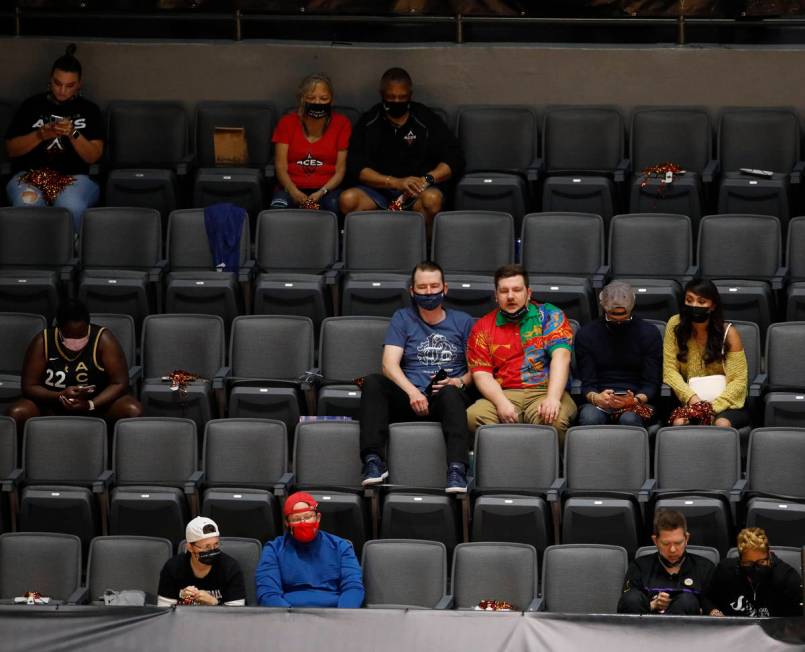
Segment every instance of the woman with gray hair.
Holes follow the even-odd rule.
[[[275,165],[277,184],[271,203],[271,208],[320,208],[337,213],[339,188],[345,174],[347,151],[352,128],[348,119],[342,114],[333,112],[333,88],[330,79],[321,72],[305,77],[300,84],[297,93],[297,109],[282,116],[271,139],[275,146]]]

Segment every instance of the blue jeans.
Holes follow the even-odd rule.
[[[97,203],[100,195],[99,186],[86,175],[72,175],[75,181],[63,189],[54,202],[53,206],[65,208],[71,213],[75,234],[80,233],[81,219],[86,209]],[[27,172],[19,172],[11,178],[6,188],[9,200],[13,206],[47,206],[46,202],[41,192],[37,187],[24,183],[19,183],[19,179]],[[34,197],[24,198],[23,194],[27,191],[35,193]]]
[[[275,189],[271,199],[270,208],[274,209],[297,208],[298,206],[288,193],[281,189]],[[338,201],[341,191],[339,187],[337,189],[330,191],[320,199],[320,205],[322,210],[330,211],[337,215],[339,214],[338,205]],[[318,189],[311,190],[299,189],[309,195]]]
[[[588,403],[581,407],[579,414],[578,423],[580,426],[587,425],[611,425],[612,421],[608,411],[605,410]],[[642,418],[632,412],[624,412],[619,418],[616,423],[619,425],[645,427]]]

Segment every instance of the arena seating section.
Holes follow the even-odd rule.
[[[22,359],[28,341],[52,319],[60,298],[79,295],[121,341],[131,369],[132,391],[145,405],[146,418],[120,421],[112,431],[97,417],[30,419],[21,442],[9,417],[0,419],[0,476],[2,480],[0,599],[9,600],[32,586],[58,600],[98,603],[105,588],[141,588],[154,600],[159,567],[182,543],[184,523],[195,514],[210,515],[222,526],[224,548],[253,570],[261,542],[281,533],[280,504],[289,492],[304,487],[320,501],[324,528],[351,539],[364,563],[368,605],[467,609],[490,595],[507,599],[523,610],[613,613],[628,560],[650,543],[649,528],[655,507],[671,507],[687,513],[693,542],[715,560],[730,554],[739,527],[764,526],[779,553],[799,569],[799,549],[805,539],[805,216],[799,217],[801,178],[799,121],[790,109],[724,109],[715,128],[704,109],[637,107],[628,119],[612,107],[458,107],[452,121],[469,163],[427,243],[422,217],[414,213],[334,214],[307,210],[266,210],[274,170],[268,141],[278,114],[269,103],[209,103],[198,105],[194,124],[179,103],[119,101],[108,106],[108,153],[96,173],[106,189],[101,207],[88,210],[75,242],[68,213],[58,208],[0,208],[0,404],[4,409],[19,396]],[[752,429],[661,427],[672,403],[667,386],[656,404],[662,421],[649,429],[613,426],[571,428],[562,451],[554,428],[543,426],[485,426],[476,433],[469,495],[444,494],[445,447],[439,423],[394,424],[388,445],[392,487],[361,489],[357,415],[359,376],[379,371],[384,333],[393,311],[409,304],[407,285],[411,266],[430,255],[446,269],[449,305],[479,317],[494,306],[492,272],[503,263],[522,262],[531,274],[535,298],[564,307],[576,327],[597,317],[597,291],[611,278],[626,278],[637,288],[637,311],[660,328],[679,310],[683,283],[699,274],[715,281],[748,351]],[[214,272],[204,230],[203,205],[228,200],[247,207],[238,272]],[[216,168],[210,145],[214,127],[248,125],[250,162],[245,168]],[[162,377],[179,367],[199,375],[185,393],[171,392]],[[686,170],[668,183],[641,170],[670,161]],[[142,131],[157,124],[157,149],[143,147]],[[584,583],[595,568],[597,592],[574,591],[574,581]],[[770,179],[740,174],[741,167],[770,169]],[[13,107],[0,104],[4,120]]]

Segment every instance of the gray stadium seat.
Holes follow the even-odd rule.
[[[6,407],[21,396],[21,374],[25,353],[32,340],[46,328],[47,322],[43,316],[36,314],[5,312],[0,314],[0,341],[4,342],[0,350],[0,409],[5,412]]]
[[[623,119],[618,110],[612,107],[552,107],[547,109],[544,116],[542,148],[542,161],[546,177],[542,189],[542,211],[576,211],[601,215],[606,224],[617,211],[619,202],[616,187],[623,186],[628,163],[624,158],[624,143],[625,137]]]
[[[771,552],[781,560],[796,570],[800,577],[802,576],[802,551],[800,547],[786,546],[777,546],[773,545],[769,547]],[[728,552],[726,558],[730,559],[740,557],[737,548],[731,548]]]
[[[363,548],[362,557],[363,580],[366,594],[365,603],[366,608],[410,608],[429,609],[446,607],[447,569],[446,548],[442,542],[404,539],[368,540]]]
[[[786,426],[797,427],[802,426],[805,415],[805,322],[786,322],[774,324],[768,327],[765,352],[766,369],[768,378],[766,388],[769,392],[764,395],[765,410],[764,426]]]
[[[205,488],[202,499],[201,514],[214,520],[227,536],[246,537],[267,541],[281,534],[282,530],[279,514],[279,502],[286,491],[290,478],[288,474],[288,452],[286,428],[282,422],[265,419],[248,419],[228,418],[208,422],[205,430],[202,464]]]
[[[146,604],[156,605],[161,568],[173,556],[173,545],[169,540],[162,538],[134,536],[101,536],[92,540],[89,550],[86,584],[87,592],[86,598],[90,603],[103,604],[104,591],[140,590],[146,594]]]
[[[600,543],[622,546],[631,556],[643,539],[643,515],[653,482],[649,481],[649,443],[647,433],[643,428],[612,425],[608,426],[581,426],[570,428],[565,438],[564,475],[567,485],[564,495],[561,538],[563,543]]]
[[[59,301],[69,293],[74,279],[76,263],[73,252],[74,236],[72,220],[68,209],[53,207],[17,207],[0,209],[0,312],[22,312],[44,315],[46,319],[53,319]]]
[[[473,493],[474,500],[471,541],[487,541],[518,542],[534,546],[540,554],[554,541],[554,525],[552,515],[552,503],[556,503],[560,481],[558,438],[556,430],[550,426],[519,424],[498,424],[480,426],[475,432],[475,485]]]
[[[129,370],[130,391],[136,394],[138,389],[137,385],[142,378],[142,367],[138,364],[137,347],[137,341],[134,321],[131,315],[99,313],[92,313],[91,322],[109,329],[118,341],[124,354]]]
[[[118,421],[115,427],[113,443],[113,469],[115,473],[115,483],[110,502],[110,535],[139,535],[165,537],[175,544],[183,538],[186,524],[198,511],[198,487],[202,474],[197,470],[198,458],[196,424],[189,419],[140,417]]]
[[[335,282],[335,273],[330,271],[338,258],[338,220],[334,214],[324,211],[297,209],[263,211],[257,218],[256,243],[256,265],[258,274],[255,285],[254,314],[290,314],[310,317],[317,329],[324,318],[333,313],[332,288]]]
[[[161,218],[157,210],[146,208],[89,208],[82,218],[80,243],[82,272],[79,279],[78,296],[92,312],[132,315],[138,328],[146,314],[160,311],[162,304],[162,285],[165,263],[162,254],[162,233]]]
[[[456,609],[472,609],[483,600],[503,600],[510,603],[516,611],[535,611],[538,605],[538,578],[537,555],[535,547],[520,543],[489,543],[475,542],[458,544],[455,549],[452,562],[451,588]]]
[[[409,287],[411,271],[415,265],[426,259],[426,239],[424,218],[421,214],[409,211],[392,212],[384,211],[362,211],[349,214],[345,218],[343,253],[344,273],[342,281],[341,315],[375,315],[391,317],[396,309],[410,305]]]
[[[545,552],[542,568],[542,601],[541,610],[552,612],[613,614],[617,612],[617,606],[628,564],[628,557],[625,549],[616,546],[587,544],[569,544],[548,547]]]
[[[13,487],[12,479],[17,476],[17,442],[18,438],[16,424],[9,416],[0,416],[0,486],[5,494],[10,492]],[[10,502],[4,494],[0,506],[0,533],[12,530]]]
[[[219,315],[228,327],[233,318],[245,311],[244,299],[250,300],[250,283],[253,266],[250,257],[250,241],[248,221],[244,219],[240,239],[239,272],[220,271],[215,269],[205,225],[203,209],[176,210],[169,215],[166,252],[169,268],[166,283],[165,313],[198,313]]]
[[[434,220],[432,244],[432,258],[443,268],[449,289],[445,299],[445,305],[466,312],[475,317],[480,317],[496,306],[494,292],[494,273],[500,266],[514,262],[514,221],[509,213],[486,211],[449,211],[439,213]]]
[[[537,300],[549,302],[561,308],[567,316],[583,323],[590,321],[598,313],[597,298],[593,293],[603,285],[605,266],[604,224],[601,216],[585,213],[531,213],[524,217],[522,226],[521,247],[521,263],[529,274],[530,289]]]
[[[33,591],[51,599],[51,604],[55,602],[68,603],[79,590],[81,579],[81,543],[77,536],[58,533],[5,533],[0,536],[0,601],[7,604],[13,602],[14,597],[21,597],[27,592]]]
[[[787,291],[786,321],[805,321],[805,216],[798,216],[789,221],[786,243],[787,251],[786,262],[789,278],[789,283]]]

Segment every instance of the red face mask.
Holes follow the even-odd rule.
[[[319,530],[319,523],[315,521],[300,522],[290,526],[290,531],[293,538],[301,543],[309,543],[315,538]]]

